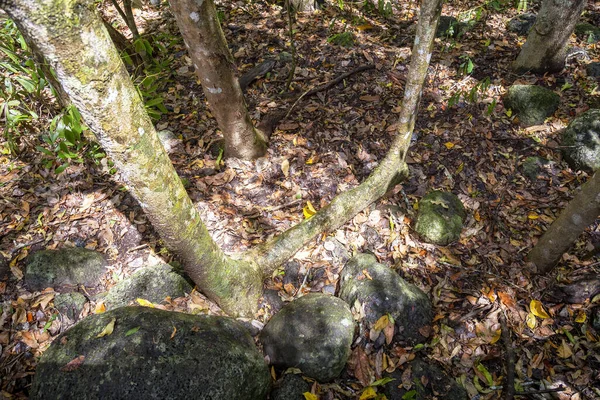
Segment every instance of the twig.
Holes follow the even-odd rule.
[[[515,355],[511,340],[506,317],[504,310],[500,310],[499,318],[501,325],[501,335],[505,349],[506,377],[504,385],[503,385],[505,389],[504,394],[504,400],[513,400],[515,395],[514,379],[515,377]]]
[[[283,119],[287,118],[298,103],[304,98],[315,94],[319,92],[327,90],[332,87],[336,85],[343,80],[354,74],[375,68],[375,64],[368,64],[366,65],[360,66],[352,70],[341,75],[327,83],[321,86],[316,87],[305,92],[298,98],[290,108]]]
[[[283,204],[276,206],[272,206],[263,208],[263,211],[271,212],[272,211],[276,211],[281,209],[286,208],[302,203],[302,199],[299,199]]]

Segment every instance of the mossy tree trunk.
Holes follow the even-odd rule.
[[[84,120],[115,164],[132,195],[136,198],[167,247],[182,258],[186,271],[202,291],[228,311],[248,314],[254,310],[262,288],[262,275],[254,263],[233,260],[225,255],[210,236],[159,140],[142,102],[100,18],[96,15],[93,2],[85,0],[0,0],[0,5],[16,23],[22,33],[41,53],[53,69],[72,102],[79,110]]]
[[[544,0],[535,23],[530,32],[526,41],[513,65],[513,69],[518,72],[524,72],[531,71],[536,73],[559,72],[564,68],[568,41],[586,4],[586,0]]]
[[[221,28],[213,0],[196,1],[192,0],[170,0],[170,5],[202,86],[212,113],[216,120],[224,136],[225,142],[225,156],[246,159],[254,159],[264,155],[266,148],[266,138],[259,130],[255,128],[250,118],[242,91],[239,84],[236,72],[236,68]]]
[[[237,257],[227,257],[212,239],[186,192],[158,138],[156,132],[107,32],[93,9],[93,4],[83,0],[0,0],[0,5],[17,24],[22,33],[35,44],[57,73],[57,77],[86,122],[119,170],[132,195],[138,200],[154,227],[169,249],[181,257],[186,271],[203,293],[216,302],[228,313],[236,315],[252,315],[262,291],[262,279],[319,233],[336,229],[385,193],[404,178],[408,172],[405,160],[414,126],[421,94],[431,55],[432,46],[441,9],[441,0],[423,0],[397,134],[389,152],[372,174],[359,187],[340,194],[314,216],[263,245]]]
[[[600,214],[600,172],[596,172],[592,178],[583,185],[581,189],[538,241],[528,255],[528,259],[533,265],[537,273],[547,273],[559,262],[562,256],[573,244],[585,229],[589,225],[593,224]]]

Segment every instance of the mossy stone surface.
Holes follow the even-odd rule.
[[[364,312],[367,330],[372,328],[379,318],[387,314],[394,318],[396,327],[394,340],[412,345],[422,342],[426,339],[420,332],[421,329],[431,324],[433,316],[432,304],[426,294],[414,285],[407,282],[395,271],[385,265],[378,263],[375,257],[369,254],[358,254],[347,263],[341,273],[339,297],[352,306],[360,305]]]
[[[304,399],[303,393],[310,392],[311,385],[299,375],[291,373],[287,373],[280,381],[276,383],[271,393],[270,400],[283,400]]]
[[[265,399],[270,388],[270,374],[262,356],[247,332],[237,321],[225,317],[192,315],[142,307],[124,307],[88,317],[58,337],[44,353],[38,365],[31,392],[31,399],[191,399],[221,399],[244,400]],[[102,337],[97,336],[114,320],[114,332]]]
[[[574,31],[576,35],[582,37],[587,41],[591,43],[600,42],[600,28],[596,26],[589,23],[580,23],[575,26]]]
[[[155,303],[162,303],[166,297],[176,298],[191,292],[192,288],[188,282],[180,275],[176,273],[170,265],[166,264],[160,264],[154,266],[141,268],[135,272],[129,277],[119,282],[109,290],[104,300],[105,305],[110,309],[127,305],[131,302],[139,298]]]
[[[458,197],[452,193],[441,191],[431,191],[421,199],[415,226],[415,230],[425,242],[445,246],[459,239],[466,216],[466,212],[462,203]]]
[[[74,289],[79,285],[83,285],[87,287],[97,286],[101,277],[106,269],[106,262],[102,254],[94,251],[83,248],[65,248],[58,250],[43,250],[32,254],[27,260],[24,275],[24,281],[26,286],[31,290],[42,290],[48,287],[52,287],[56,289],[63,288],[67,291]]]
[[[269,356],[271,363],[278,367],[286,368],[293,367],[298,368],[306,375],[322,382],[327,382],[337,377],[342,372],[350,355],[350,349],[354,332],[354,322],[352,314],[347,304],[340,299],[329,295],[313,293],[297,299],[288,304],[267,323],[260,336],[260,340],[263,346],[265,354]]]
[[[535,23],[536,19],[536,15],[532,13],[525,13],[512,18],[507,24],[507,30],[515,33],[519,35],[523,36],[527,35]]]
[[[589,172],[595,171],[600,168],[600,109],[591,109],[575,118],[562,133],[562,152],[565,159],[571,168],[577,170],[585,170]]]
[[[54,304],[56,308],[60,313],[64,315],[72,321],[77,321],[77,320],[87,301],[86,297],[83,294],[76,292],[57,294],[54,299]]]
[[[543,87],[532,85],[513,85],[509,88],[504,100],[505,109],[511,109],[518,117],[521,123],[525,126],[529,126],[538,125],[544,123],[545,119],[551,116],[558,108],[560,100],[560,96],[551,90]]]

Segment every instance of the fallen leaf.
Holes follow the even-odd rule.
[[[289,170],[290,166],[289,161],[288,159],[284,159],[281,164],[281,169],[285,177],[288,177],[289,175]]]
[[[147,300],[141,298],[137,298],[136,301],[139,305],[146,307],[155,308],[154,304],[151,302]]]
[[[116,320],[116,318],[113,318],[104,328],[96,337],[99,338],[105,336],[110,335],[113,333],[114,327]]]
[[[318,400],[318,397],[315,395],[309,392],[304,392],[303,395],[305,399],[306,400]]]
[[[567,358],[572,357],[573,353],[570,347],[565,341],[566,340],[562,340],[562,345],[558,348],[557,353],[559,357],[563,358]]]
[[[374,325],[373,328],[378,331],[382,331],[389,323],[389,318],[387,314],[379,318]]]
[[[529,328],[533,330],[536,326],[537,325],[537,321],[535,317],[532,313],[528,313],[526,320],[526,323]]]
[[[100,302],[96,304],[94,312],[96,314],[100,314],[105,312],[106,311],[106,307],[104,303],[102,302]]]
[[[61,371],[66,372],[70,372],[76,370],[81,366],[85,359],[85,355],[80,355],[71,361],[61,368]]]
[[[375,388],[370,386],[363,391],[359,399],[360,400],[366,400],[373,399],[377,397],[377,392]]]
[[[171,335],[170,338],[171,339],[173,339],[175,337],[177,330],[178,329],[174,326],[173,325],[173,330]]]
[[[583,323],[585,322],[587,318],[586,314],[583,310],[579,310],[579,311],[575,319],[575,322],[579,323]]]
[[[314,207],[310,201],[307,201],[307,203],[305,207],[303,209],[303,214],[306,220],[310,218],[317,213],[317,212]]]
[[[125,333],[125,337],[127,337],[134,334],[138,331],[139,331],[140,327],[140,326],[136,327],[135,327],[129,330]]]
[[[513,308],[516,306],[516,302],[512,296],[506,293],[498,291],[497,293],[502,303],[508,307]]]
[[[530,303],[530,307],[531,313],[538,317],[542,319],[546,319],[550,317],[544,309],[542,304],[540,301],[532,299]]]
[[[455,145],[455,144],[451,142],[448,142],[444,143],[444,146],[448,149],[452,149]]]

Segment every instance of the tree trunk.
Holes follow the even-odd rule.
[[[93,4],[83,0],[0,0],[0,5],[18,25],[22,33],[35,43],[56,72],[59,80],[88,125],[119,170],[131,193],[138,201],[167,247],[182,258],[185,270],[203,292],[230,314],[252,315],[262,292],[262,279],[322,231],[335,229],[383,195],[408,174],[405,159],[414,126],[423,85],[431,56],[431,49],[441,9],[441,0],[423,0],[400,118],[398,134],[385,158],[365,182],[352,190],[338,195],[330,204],[315,215],[262,246],[242,255],[243,259],[228,258],[211,238],[186,192],[158,138],[156,132],[107,32],[93,10]]]
[[[514,70],[520,73],[531,71],[537,73],[558,72],[564,68],[568,41],[586,4],[586,0],[544,0],[534,25],[513,66]]]
[[[196,1],[192,0],[170,0],[170,5],[202,86],[210,108],[225,138],[225,156],[246,159],[255,159],[265,154],[267,138],[258,130],[254,127],[248,113],[245,101],[237,79],[236,68],[220,25],[213,0]]]
[[[543,235],[528,255],[528,259],[532,263],[537,273],[547,273],[556,265],[563,255],[572,245],[586,228],[593,223],[600,214],[600,170],[586,183],[582,187],[578,194],[576,195]]]
[[[86,0],[0,0],[0,5],[15,22],[24,36],[39,49],[56,73],[58,79],[87,124],[120,172],[131,193],[137,200],[167,247],[182,258],[186,272],[203,293],[219,304],[226,312],[248,314],[255,310],[262,290],[262,276],[255,263],[233,260],[225,255],[210,236],[159,140],[142,102],[103,24],[94,11],[94,3]]]

